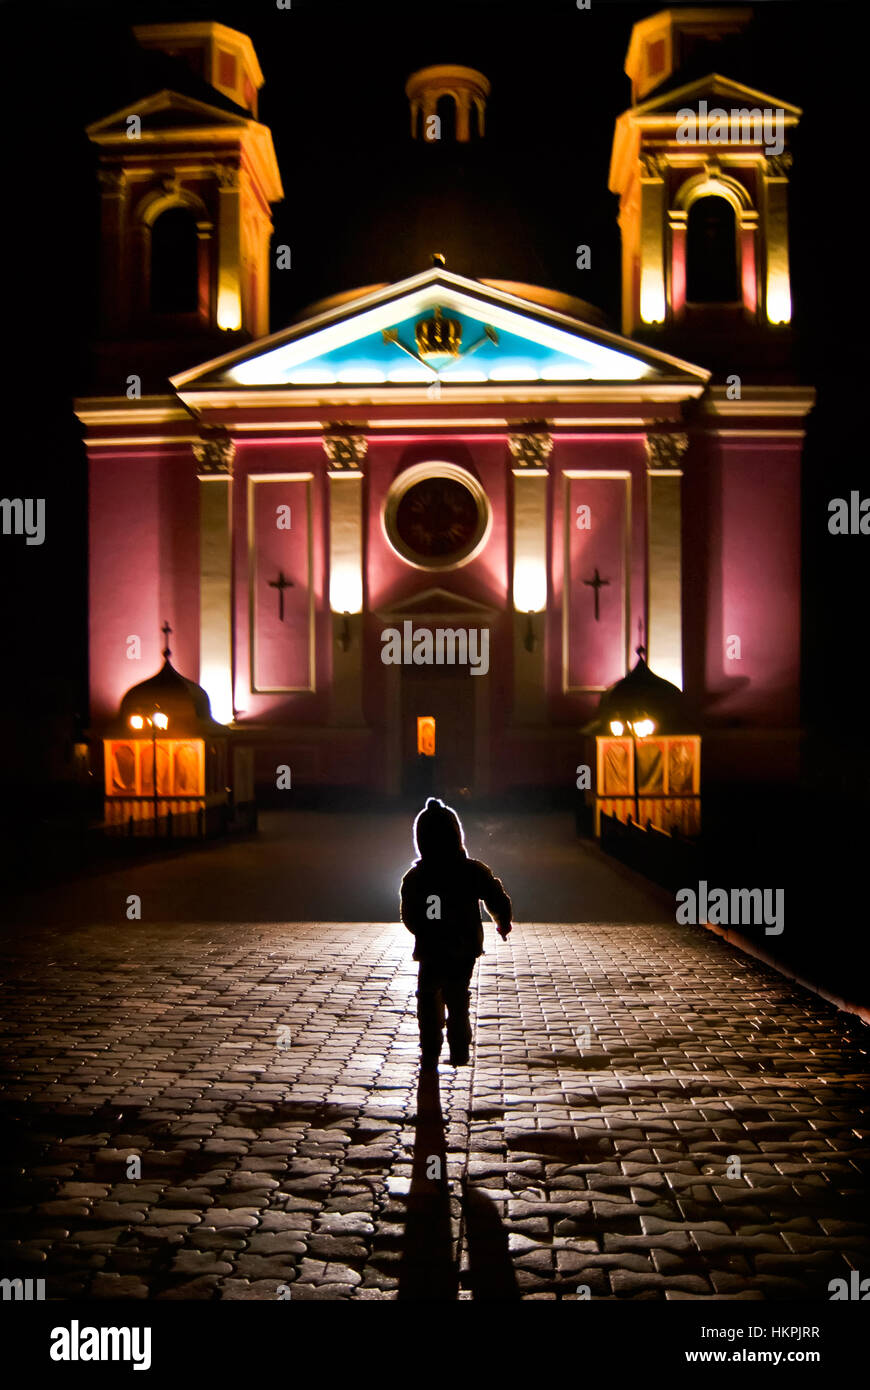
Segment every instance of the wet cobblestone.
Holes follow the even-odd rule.
[[[34,931],[4,948],[1,1067],[3,1125],[0,1274],[45,1277],[47,1298],[273,1299],[518,1298],[828,1299],[828,1281],[870,1268],[868,1221],[867,1029],[702,931],[675,925],[519,925],[506,946],[490,935],[472,987],[477,1035],[470,1068],[441,1065],[437,1083],[420,1083],[412,962],[406,933],[391,924],[126,925]]]

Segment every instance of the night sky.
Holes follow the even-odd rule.
[[[632,24],[660,7],[595,0],[587,13],[572,3],[393,4],[295,0],[289,12],[267,3],[103,3],[0,5],[0,41],[6,56],[0,102],[3,106],[4,430],[6,437],[3,495],[46,497],[47,540],[42,547],[26,547],[20,537],[1,537],[5,597],[3,625],[13,679],[4,682],[4,718],[22,731],[14,745],[39,750],[34,759],[7,758],[6,773],[16,782],[70,737],[74,713],[86,725],[86,467],[71,399],[87,391],[96,295],[98,191],[85,125],[151,92],[131,24],[213,18],[250,34],[265,73],[259,118],[272,128],[286,199],[274,208],[275,244],[291,245],[293,270],[272,275],[271,322],[274,331],[318,297],[425,269],[431,250],[446,250],[450,269],[480,277],[529,280],[596,303],[619,328],[619,243],[616,199],[606,189],[614,119],[631,101],[622,67]],[[867,644],[864,606],[869,538],[828,536],[827,500],[861,487],[867,446],[857,438],[855,402],[866,391],[854,324],[863,309],[864,221],[855,187],[865,160],[855,142],[863,7],[848,2],[802,5],[770,1],[756,6],[756,41],[744,71],[721,70],[804,108],[792,177],[792,269],[800,379],[820,388],[820,405],[810,429],[805,466],[805,713],[809,724],[828,725],[831,685],[840,686]],[[417,67],[450,60],[482,69],[492,83],[484,145],[459,151],[411,144],[404,81]],[[867,755],[859,754],[842,774],[862,787]],[[592,270],[575,269],[575,246],[592,246]]]

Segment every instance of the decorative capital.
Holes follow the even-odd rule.
[[[518,468],[546,469],[548,460],[553,448],[553,439],[543,422],[534,421],[526,424],[509,434],[508,441],[511,454]]]
[[[192,447],[201,474],[231,475],[236,449],[236,445],[222,426],[204,427],[199,441],[193,443]]]
[[[650,470],[667,469],[679,469],[688,446],[688,435],[682,432],[660,433],[647,433],[646,440],[647,465]]]
[[[322,437],[323,448],[332,468],[337,470],[360,471],[367,454],[368,442],[364,435],[353,432],[355,427],[350,425],[333,424],[328,426]]]
[[[237,167],[219,163],[213,166],[220,190],[238,190],[241,186],[241,170]]]
[[[793,157],[790,151],[786,151],[781,154],[768,156],[766,162],[766,174],[770,177],[786,179],[793,165]]]
[[[98,180],[106,195],[122,195],[127,189],[127,173],[121,169],[100,169],[97,174]]]
[[[641,151],[638,157],[641,166],[642,176],[648,178],[661,178],[667,167],[667,160],[665,156],[659,153],[651,151]]]

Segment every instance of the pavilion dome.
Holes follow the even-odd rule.
[[[130,719],[133,715],[149,716],[157,709],[168,717],[168,725],[164,737],[206,737],[218,734],[226,735],[226,728],[212,718],[208,693],[199,685],[183,676],[173,667],[167,655],[162,667],[156,674],[130,688],[122,698],[118,715],[111,732],[113,737],[150,736],[146,731],[131,730]]]
[[[596,716],[582,731],[589,734],[609,733],[611,720],[631,721],[646,715],[656,723],[655,733],[664,735],[697,732],[697,722],[693,714],[689,700],[677,686],[654,673],[647,664],[643,647],[637,649],[638,659],[634,669],[602,693]]]

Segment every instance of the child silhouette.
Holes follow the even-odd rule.
[[[454,810],[432,797],[415,819],[413,833],[418,858],[402,879],[400,899],[401,920],[415,938],[414,960],[419,962],[417,1005],[423,1071],[436,1069],[442,1046],[446,1007],[450,1062],[455,1066],[467,1065],[472,1035],[469,1014],[469,986],[476,958],[483,953],[483,929],[479,905],[481,898],[498,925],[499,934],[506,939],[511,930],[511,902],[502,884],[484,863],[467,857],[461,823]]]

